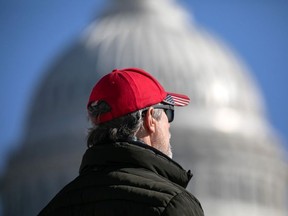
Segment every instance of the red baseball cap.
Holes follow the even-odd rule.
[[[169,92],[166,92],[162,86],[152,75],[140,68],[125,68],[123,69],[115,69],[110,73],[101,78],[97,84],[93,87],[87,106],[88,109],[92,105],[96,105],[99,101],[104,101],[111,107],[110,111],[104,113],[98,118],[92,121],[95,123],[100,124],[136,111],[162,102],[176,106],[185,106],[189,104],[190,100],[188,96]]]

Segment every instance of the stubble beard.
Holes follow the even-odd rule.
[[[172,147],[170,142],[171,136],[170,132],[169,135],[169,136],[167,148],[168,148],[167,151],[166,155],[170,158],[172,159],[173,157]]]
[[[170,142],[171,135],[169,132],[169,137],[165,138],[163,134],[161,134],[160,138],[159,136],[158,143],[156,140],[157,146],[156,144],[155,148],[160,151],[166,155],[170,158],[172,159],[173,155],[172,148]]]

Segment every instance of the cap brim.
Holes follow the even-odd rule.
[[[167,96],[164,100],[163,102],[176,106],[187,106],[190,102],[190,98],[187,96],[182,94],[178,94],[169,92],[167,92]]]

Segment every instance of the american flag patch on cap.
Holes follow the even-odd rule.
[[[190,98],[188,96],[180,94],[171,93],[167,93],[167,94],[166,98],[162,101],[164,102],[175,106],[187,106],[190,102]]]

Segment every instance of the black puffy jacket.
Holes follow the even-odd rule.
[[[40,216],[48,215],[53,216],[109,216],[173,216],[199,216],[204,214],[200,204],[196,198],[185,189],[192,175],[184,170],[175,162],[157,150],[139,142],[134,142],[120,142],[93,147],[88,149],[84,155],[80,170],[80,175],[73,181],[62,189],[46,207],[40,212]]]

